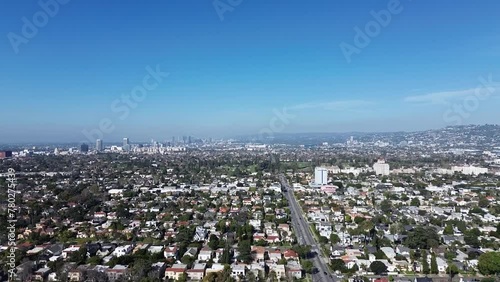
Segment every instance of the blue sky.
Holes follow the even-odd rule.
[[[420,1],[400,0],[397,14],[387,8],[396,0],[354,1],[243,0],[220,17],[211,0],[125,1],[70,0],[43,23],[31,39],[23,36],[23,17],[33,24],[35,14],[43,10],[38,1],[2,1],[0,12],[0,90],[4,103],[0,115],[0,142],[35,141],[77,141],[86,139],[81,131],[98,129],[103,119],[112,123],[112,129],[102,133],[104,140],[118,140],[127,135],[131,140],[170,139],[174,134],[213,137],[258,133],[269,128],[275,132],[327,132],[417,130],[442,127],[459,123],[498,123],[500,99],[500,1]],[[169,74],[124,116],[111,109],[113,102],[142,84],[148,66]],[[361,47],[355,43],[355,26],[363,31],[374,19],[372,12],[391,14],[391,19],[369,37],[370,43]],[[347,61],[340,46],[343,42],[358,49]],[[284,121],[278,118],[279,127],[270,125],[284,109],[291,116]],[[13,47],[13,35],[25,40]],[[227,6],[238,1],[218,0]],[[481,77],[490,83],[481,83]]]

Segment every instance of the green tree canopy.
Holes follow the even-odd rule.
[[[500,274],[500,252],[489,252],[483,254],[479,257],[478,264],[478,268],[480,272],[484,275],[495,275]]]
[[[375,261],[370,264],[370,270],[377,275],[380,275],[387,272],[387,267],[383,262],[379,261]]]

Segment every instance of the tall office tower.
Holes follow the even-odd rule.
[[[328,171],[326,168],[320,167],[316,167],[315,170],[315,179],[314,183],[317,185],[326,185],[328,182]]]
[[[124,151],[128,151],[130,150],[130,146],[129,139],[127,138],[123,138],[122,147],[122,148]]]
[[[96,151],[100,152],[103,151],[104,147],[103,148],[103,143],[101,139],[97,139],[96,142]]]
[[[0,159],[9,158],[13,157],[12,156],[12,151],[0,151]]]
[[[83,143],[82,145],[81,143],[80,152],[85,153],[87,153],[89,149],[89,146],[87,144]]]

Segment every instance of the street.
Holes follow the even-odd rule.
[[[318,271],[312,275],[313,281],[336,281],[327,264],[328,258],[325,259],[322,254],[320,245],[315,240],[307,222],[303,216],[301,209],[293,193],[293,191],[289,184],[283,175],[279,175],[279,177],[281,184],[286,190],[284,194],[289,203],[292,220],[292,225],[296,233],[298,243],[302,245],[310,245],[312,253],[317,253],[311,260]]]

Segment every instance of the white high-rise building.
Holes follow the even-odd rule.
[[[122,147],[122,148],[124,151],[128,151],[130,150],[130,146],[129,139],[127,138],[123,138]]]
[[[373,170],[374,170],[376,175],[389,175],[390,173],[390,168],[389,164],[388,164],[384,161],[386,160],[380,159],[373,165]]]
[[[326,185],[328,182],[328,171],[326,168],[322,167],[316,167],[315,170],[315,179],[314,184],[319,185]]]
[[[96,142],[96,151],[101,152],[99,151],[103,151],[104,147],[103,149],[103,144],[101,139],[97,139]]]

